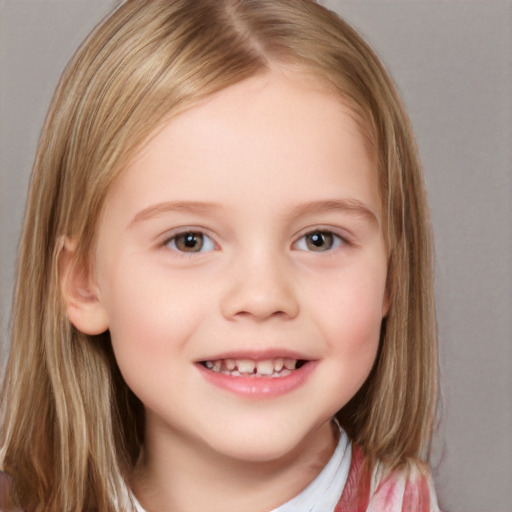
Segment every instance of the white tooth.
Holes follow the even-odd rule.
[[[237,364],[238,370],[241,373],[249,374],[253,373],[255,366],[255,362],[251,360],[237,360]]]
[[[236,363],[234,359],[226,359],[224,362],[224,367],[230,371],[235,369]]]
[[[206,361],[205,365],[208,369],[212,369],[213,367],[213,362],[209,361]]]
[[[265,375],[271,375],[274,371],[274,365],[272,361],[273,360],[264,360],[262,361],[258,361],[256,365],[257,371],[258,374]]]
[[[216,372],[220,372],[222,364],[222,362],[221,360],[217,360],[213,362],[212,370]]]
[[[284,366],[289,370],[294,370],[296,367],[297,360],[293,359],[285,358],[284,361]]]
[[[281,371],[284,365],[284,361],[283,358],[275,358],[273,362],[274,370],[277,372]]]
[[[292,373],[291,371],[287,369],[284,369],[280,372],[279,376],[282,377],[289,375]]]

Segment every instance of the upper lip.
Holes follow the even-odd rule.
[[[260,361],[278,358],[283,358],[308,361],[314,359],[302,353],[287,349],[272,348],[274,349],[262,350],[242,350],[226,351],[206,356],[197,360],[197,362],[222,360],[227,359]]]

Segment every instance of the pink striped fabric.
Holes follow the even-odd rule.
[[[353,446],[351,468],[342,496],[334,512],[440,512],[430,473],[427,468],[420,463],[411,463],[405,468],[390,472],[381,464],[377,464],[371,472],[365,469],[365,458],[360,447]]]

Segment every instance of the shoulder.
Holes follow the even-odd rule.
[[[344,490],[335,512],[439,512],[436,496],[430,472],[426,465],[418,461],[411,461],[397,470],[389,470],[384,464],[377,462],[373,468],[368,468],[365,458],[361,449],[354,445],[352,449],[352,460],[350,470]]]
[[[393,512],[439,512],[439,509],[432,479],[429,468],[422,462],[411,460],[404,467],[390,472],[383,464],[377,463],[372,472],[371,491],[371,498],[369,503],[368,512],[388,511]]]

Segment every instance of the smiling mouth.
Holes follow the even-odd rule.
[[[265,377],[276,378],[288,376],[305,365],[309,361],[305,360],[286,358],[274,358],[265,360],[237,359],[224,359],[201,361],[201,364],[210,371],[236,377],[251,377],[258,378]]]

